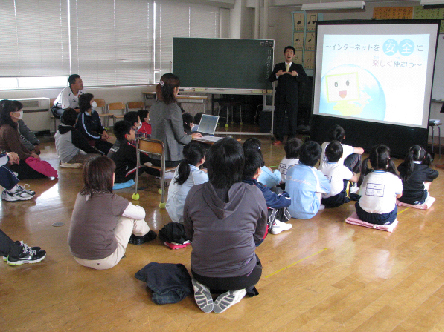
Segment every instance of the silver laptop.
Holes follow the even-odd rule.
[[[203,114],[201,120],[199,124],[198,132],[202,133],[204,135],[214,135],[214,133],[216,129],[219,118],[219,116],[214,116]]]

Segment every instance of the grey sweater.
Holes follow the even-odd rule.
[[[207,182],[203,184],[192,187],[186,199],[184,209],[184,223],[186,234],[192,241],[193,250],[191,257],[191,266],[193,271],[202,276],[211,277],[233,277],[246,275],[252,271],[257,262],[255,254],[255,241],[261,240],[265,235],[268,212],[264,197],[259,188],[243,183],[236,183],[229,189],[227,203],[220,199],[211,183]]]
[[[179,161],[183,159],[183,153],[182,155],[183,146],[191,142],[191,136],[186,134],[183,126],[182,111],[176,103],[168,104],[168,105],[161,101],[157,101],[150,109],[150,122],[152,126],[152,130],[151,139],[157,139],[162,141],[165,145],[165,151],[166,161]]]

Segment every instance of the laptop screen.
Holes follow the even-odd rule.
[[[219,118],[219,116],[214,116],[203,114],[200,122],[199,125],[198,131],[204,134],[213,135],[216,129]]]

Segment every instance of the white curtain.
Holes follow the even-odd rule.
[[[172,70],[172,37],[193,37],[218,38],[220,29],[219,7],[189,3],[185,1],[154,0],[1,0],[0,13],[0,78],[28,76],[67,76],[73,73],[81,74],[85,86],[111,86],[144,84],[156,82],[161,74]]]
[[[66,75],[69,71],[70,58],[69,53],[68,13],[67,0],[1,0],[0,11],[0,73],[1,77],[50,76]]]

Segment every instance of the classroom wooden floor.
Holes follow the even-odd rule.
[[[134,278],[136,272],[150,262],[182,263],[190,270],[190,248],[173,251],[160,244],[159,240],[140,246],[129,245],[124,259],[115,267],[106,271],[96,271],[78,265],[71,257],[67,243],[70,218],[77,192],[82,188],[81,169],[59,169],[59,180],[25,180],[37,193],[35,199],[23,202],[1,202],[0,228],[13,238],[46,249],[47,257],[43,262],[15,267],[0,263],[0,331],[231,331],[444,331],[444,170],[431,187],[431,195],[437,199],[432,208],[426,211],[409,208],[399,208],[399,226],[391,233],[345,224],[344,219],[354,211],[353,202],[338,208],[324,210],[311,220],[291,220],[292,229],[277,235],[269,235],[257,251],[264,268],[262,277],[257,286],[260,296],[246,298],[222,314],[205,314],[198,309],[192,296],[176,304],[159,306],[153,303],[144,283]],[[146,220],[152,229],[157,231],[170,221],[166,211],[158,208],[160,197],[157,185],[152,179],[144,179],[139,204],[147,210]],[[283,146],[272,146],[269,139],[262,139],[262,149],[267,165],[276,166],[284,154]],[[57,160],[53,143],[46,143],[41,157],[56,166]],[[132,189],[115,191],[130,200]],[[60,227],[53,227],[54,222],[65,223]],[[444,163],[443,158],[436,163]]]

